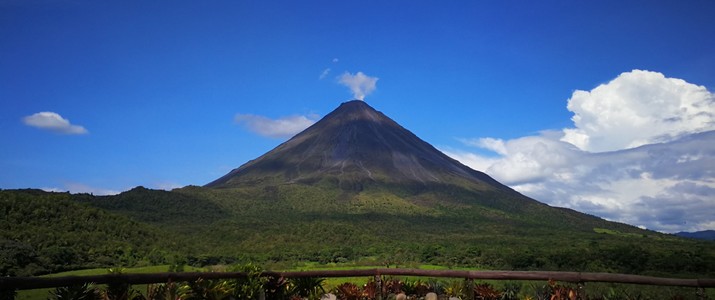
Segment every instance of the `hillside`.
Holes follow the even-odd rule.
[[[535,213],[530,216],[504,212],[496,208],[474,203],[438,203],[438,198],[456,195],[456,191],[436,191],[414,194],[369,188],[353,193],[307,185],[284,185],[271,188],[249,188],[213,189],[198,187],[188,187],[170,192],[141,189],[131,201],[146,203],[147,209],[164,209],[170,213],[175,206],[165,203],[152,208],[152,198],[193,199],[210,207],[221,208],[222,214],[207,214],[204,221],[183,223],[173,218],[145,221],[145,211],[127,209],[119,205],[107,206],[106,202],[118,202],[127,195],[101,197],[37,191],[0,191],[1,212],[5,212],[1,229],[4,275],[26,275],[80,268],[161,264],[183,261],[197,266],[250,261],[261,264],[272,262],[290,263],[311,261],[323,263],[357,261],[406,266],[417,263],[424,263],[489,269],[605,271],[663,275],[715,275],[715,252],[708,242],[684,239],[606,221],[569,210],[534,206]],[[106,208],[100,209],[86,204],[93,202]]]
[[[273,189],[243,188],[212,190],[196,187],[183,189],[175,192],[210,198],[233,212],[235,217],[203,237],[206,242],[224,246],[223,255],[241,255],[254,261],[299,261],[340,262],[372,258],[375,262],[404,265],[417,262],[454,266],[464,266],[494,269],[595,271],[658,274],[714,274],[715,251],[706,243],[681,239],[651,231],[647,231],[585,215],[566,209],[557,209],[539,205],[527,208],[533,212],[527,215],[510,212],[477,203],[457,203],[443,204],[436,200],[452,197],[456,192],[442,191],[401,195],[379,189],[368,189],[352,194],[307,185],[284,185]]]
[[[96,198],[89,195],[71,195],[67,193],[53,193],[36,190],[0,190],[0,211],[3,215],[0,219],[0,275],[29,275],[92,267],[102,267],[118,265],[154,264],[163,263],[178,250],[177,240],[172,241],[166,233],[154,227],[105,210],[94,208],[76,201]]]
[[[152,190],[141,187],[137,187],[128,191],[112,196],[86,197],[75,197],[76,200],[98,208],[111,211],[129,217],[134,220],[147,223],[175,231],[183,227],[202,226],[230,217],[230,213],[213,203],[187,195],[160,190]]]
[[[591,271],[665,275],[715,276],[715,249],[710,242],[685,239],[608,221],[568,209],[552,207],[520,194],[483,173],[469,168],[445,155],[363,101],[350,101],[343,104],[315,124],[279,146],[203,187],[190,186],[168,192],[138,188],[113,196],[75,195],[28,190],[0,191],[5,219],[0,228],[4,255],[8,259],[2,275],[35,274],[66,268],[164,263],[183,261],[196,265],[226,264],[241,262],[292,264],[302,262],[338,263],[352,261],[403,266],[420,263],[491,269]]]

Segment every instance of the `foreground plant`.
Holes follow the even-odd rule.
[[[106,300],[141,300],[145,298],[137,291],[131,288],[131,286],[129,283],[118,281],[114,281],[109,283],[108,283],[106,288],[101,294],[101,299]],[[111,274],[119,275],[124,272],[124,268],[111,268],[107,270]]]
[[[179,290],[180,299],[185,300],[226,300],[231,299],[233,289],[230,283],[225,280],[206,280],[199,278],[198,280],[189,282],[181,287]],[[252,299],[250,298],[237,298],[240,299]]]
[[[248,275],[246,277],[237,279],[232,282],[233,296],[236,299],[258,299],[260,295],[264,292],[264,286],[269,280],[265,277],[261,277],[263,270],[259,267],[250,263],[242,266],[234,266],[231,271],[238,272],[244,272]]]
[[[581,299],[578,289],[570,287],[557,284],[554,280],[549,280],[548,283],[552,290],[552,294],[550,300],[572,300]]]
[[[431,291],[431,287],[426,283],[418,279],[413,281],[408,280],[404,280],[402,287],[403,292],[408,295],[415,295],[419,297],[423,297]]]
[[[444,287],[444,291],[447,296],[450,297],[455,297],[462,298],[466,296],[464,293],[464,284],[462,281],[452,280],[454,281],[449,281],[449,283]]]
[[[289,287],[289,283],[287,279],[283,277],[277,277],[269,276],[264,284],[265,297],[268,300],[288,299],[290,294]]]
[[[378,295],[384,298],[390,295],[396,295],[403,292],[403,283],[401,280],[389,277],[383,276],[379,276],[381,277],[370,278],[367,283],[363,287],[363,297],[369,299],[375,299]],[[377,280],[377,279],[379,279],[379,284]]]
[[[170,282],[165,284],[153,284],[147,285],[146,300],[177,300],[178,291],[179,287],[173,282]]]
[[[0,289],[0,300],[14,300],[17,294],[17,291],[14,289]]]
[[[335,289],[335,293],[338,299],[351,300],[358,300],[362,298],[363,292],[358,286],[353,283],[347,282],[337,286]]]
[[[491,284],[486,283],[482,283],[474,286],[474,294],[477,299],[490,300],[500,300],[502,295],[500,294],[502,293],[495,289],[494,288]]]
[[[302,298],[315,299],[319,299],[325,292],[323,285],[326,279],[315,277],[299,277],[295,278],[289,279],[290,290],[290,294],[298,296]]]
[[[97,289],[92,286],[92,284],[86,283],[85,284],[72,286],[63,287],[59,287],[54,290],[50,292],[50,298],[48,299],[55,300],[100,300],[101,298],[99,293]]]
[[[521,284],[517,282],[507,282],[504,287],[501,297],[502,300],[514,300],[518,299],[518,295],[521,289]]]

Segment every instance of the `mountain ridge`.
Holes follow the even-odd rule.
[[[704,231],[686,232],[679,232],[674,234],[674,235],[686,238],[696,239],[707,240],[715,241],[715,230],[702,230]]]

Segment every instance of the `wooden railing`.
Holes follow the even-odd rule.
[[[665,286],[681,286],[686,287],[709,288],[715,287],[715,278],[682,279],[623,274],[575,272],[525,271],[479,271],[457,270],[431,270],[388,268],[376,269],[296,271],[280,272],[268,271],[262,272],[260,276],[269,276],[290,278],[303,277],[344,277],[393,276],[408,276],[441,277],[488,280],[551,280],[574,283],[603,282]],[[133,284],[141,284],[194,281],[200,278],[205,279],[229,279],[242,278],[248,275],[243,272],[183,272],[179,273],[123,274],[112,274],[89,276],[41,277],[0,277],[0,290],[23,290],[69,286],[87,283],[105,284],[118,282]]]

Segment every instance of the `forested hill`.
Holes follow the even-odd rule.
[[[95,198],[89,195],[72,195],[68,193],[54,193],[37,190],[1,190],[0,195],[0,269],[0,275],[18,276],[47,273],[73,269],[121,265],[152,264],[162,264],[175,253],[173,249],[181,249],[175,238],[154,227],[111,212],[82,203]]]
[[[405,266],[422,263],[488,269],[592,271],[658,275],[715,276],[715,250],[710,242],[685,239],[611,222],[565,209],[551,209],[543,205],[507,210],[489,202],[446,201],[466,191],[455,189],[419,191],[372,188],[351,192],[318,185],[289,184],[276,186],[218,189],[187,187],[169,192],[138,188],[113,196],[46,192],[38,190],[0,190],[0,276],[34,275],[81,268],[152,265],[184,262],[197,266],[243,262],[262,264],[280,262],[284,265],[309,261],[323,263],[356,262]]]
[[[128,191],[112,196],[84,197],[75,197],[79,202],[127,216],[135,220],[158,225],[170,226],[205,225],[229,217],[229,213],[214,203],[203,199],[184,194],[160,190],[152,190],[141,187],[137,187]]]

